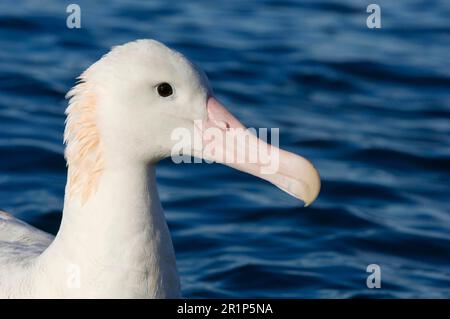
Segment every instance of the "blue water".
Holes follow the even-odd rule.
[[[320,197],[311,207],[302,208],[299,202],[267,183],[220,165],[176,165],[167,159],[159,165],[158,177],[160,194],[173,237],[184,297],[287,297],[291,298],[380,297],[450,297],[450,6],[448,1],[376,1],[382,7],[382,29],[372,31],[366,27],[366,6],[373,1],[293,0],[233,1],[77,1],[82,11],[82,29],[69,29],[65,27],[67,1],[7,1],[0,2],[0,208],[52,233],[58,231],[66,179],[62,140],[66,91],[74,84],[75,77],[114,45],[140,38],[155,38],[184,53],[206,71],[219,98],[247,125],[253,127],[279,127],[281,147],[310,158],[320,171],[323,183]],[[366,266],[373,263],[381,265],[381,289],[367,289],[366,284]]]

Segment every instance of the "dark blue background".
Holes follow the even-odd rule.
[[[280,146],[310,158],[316,164],[323,178],[323,188],[318,200],[310,208],[302,208],[299,202],[265,182],[220,165],[176,165],[167,160],[160,164],[158,174],[161,198],[173,236],[184,295],[188,297],[413,297],[450,297],[450,185],[450,3],[446,1],[376,1],[382,7],[382,29],[372,31],[366,27],[368,1],[347,0],[293,1],[77,1],[82,11],[82,28],[69,30],[66,26],[66,1],[4,1],[0,2],[0,207],[33,224],[55,233],[59,225],[66,176],[62,140],[66,91],[74,84],[75,77],[114,45],[140,38],[155,38],[184,53],[206,71],[218,96],[243,122],[252,127],[280,127]],[[382,289],[366,289],[366,266],[373,262],[382,267]]]

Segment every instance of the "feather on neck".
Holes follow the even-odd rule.
[[[79,82],[68,92],[66,96],[69,100],[69,104],[66,110],[67,120],[64,135],[64,141],[66,145],[65,156],[68,167],[68,179],[66,189],[66,194],[70,200],[79,196],[82,204],[84,204],[96,190],[98,185],[99,179],[104,169],[104,160],[100,136],[97,124],[97,112],[98,102],[94,87],[89,81],[89,69],[79,77]]]

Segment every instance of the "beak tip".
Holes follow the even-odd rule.
[[[307,207],[311,205],[317,198],[320,192],[321,188],[321,182],[320,177],[318,171],[314,167],[314,173],[312,174],[313,176],[307,184],[307,190],[305,195],[302,199],[304,203],[304,207]]]

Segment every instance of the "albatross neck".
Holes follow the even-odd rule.
[[[97,278],[105,278],[105,290],[98,289],[99,295],[135,297],[177,297],[179,293],[179,285],[172,242],[157,191],[154,166],[142,164],[106,167],[100,179],[97,190],[84,205],[79,199],[70,199],[66,196],[61,226],[53,246],[63,254],[65,261],[79,266],[82,272],[81,277],[91,281]]]

